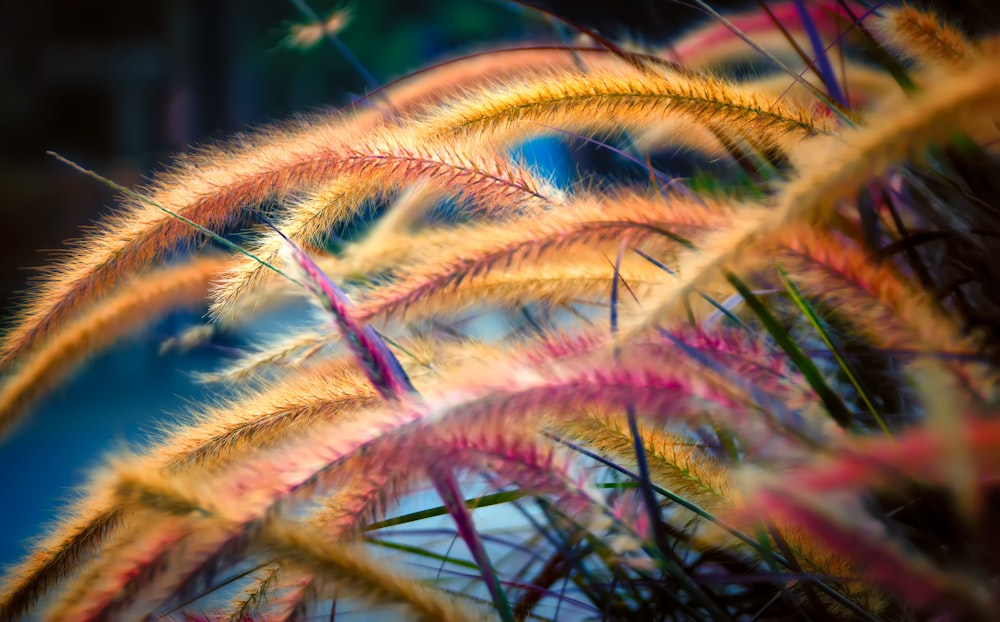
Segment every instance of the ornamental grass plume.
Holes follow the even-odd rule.
[[[127,190],[120,208],[46,271],[0,341],[0,434],[30,413],[31,403],[81,360],[177,306],[206,310],[206,322],[175,339],[176,344],[208,339],[236,323],[251,327],[264,308],[316,306],[310,325],[270,335],[199,377],[221,396],[160,429],[154,440],[113,454],[29,556],[6,571],[0,591],[1,620],[306,620],[354,609],[428,620],[991,620],[1000,618],[1000,425],[1000,274],[992,250],[1000,233],[1000,49],[994,36],[968,33],[916,5],[793,0],[726,15],[699,1],[709,19],[664,46],[621,45],[567,19],[584,44],[539,43],[471,54],[418,70],[343,110],[270,127],[182,156],[146,188]],[[517,155],[516,146],[541,136],[607,148],[622,166],[561,185]],[[296,27],[294,40],[304,47],[349,25],[330,18]],[[673,177],[663,150],[685,148],[698,172],[689,178]],[[363,233],[330,252],[328,240],[350,224]],[[742,63],[760,67],[755,76],[730,69]]]

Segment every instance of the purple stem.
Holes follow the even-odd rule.
[[[841,89],[829,60],[829,57],[814,21],[802,0],[793,0],[813,50],[817,67],[830,96],[842,106],[847,106],[846,97]]]
[[[342,334],[353,354],[361,363],[367,377],[374,387],[386,401],[397,401],[406,396],[416,396],[416,391],[402,366],[372,326],[358,322],[351,316],[351,302],[343,291],[295,244],[270,222],[264,221],[285,240],[293,252],[295,260],[306,276],[305,285],[316,295],[326,310],[332,314]]]
[[[453,519],[459,534],[468,547],[478,566],[502,621],[507,622],[516,622],[508,599],[476,529],[459,486],[450,467],[432,463],[427,470],[428,474],[444,505]]]

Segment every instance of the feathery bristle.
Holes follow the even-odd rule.
[[[919,9],[905,2],[901,7],[889,7],[875,24],[875,29],[888,45],[924,65],[959,66],[975,59],[979,54],[976,46],[959,31],[943,22],[939,16]]]
[[[652,310],[634,319],[632,325],[621,334],[623,341],[671,317],[688,296],[725,267],[731,268],[781,229],[797,222],[819,223],[827,218],[840,201],[850,200],[868,180],[877,177],[918,150],[963,131],[977,134],[986,126],[981,113],[994,109],[1000,101],[1000,61],[999,57],[986,59],[942,81],[934,89],[910,100],[884,102],[881,110],[870,116],[867,127],[846,131],[838,137],[815,137],[802,143],[796,164],[797,175],[787,182],[769,210],[741,212],[728,228],[708,237],[700,249],[688,252],[678,260],[680,281],[669,283],[669,288],[652,306]]]
[[[119,287],[112,296],[104,300],[71,323],[61,327],[40,345],[38,350],[5,381],[0,389],[0,438],[34,400],[84,359],[116,339],[154,321],[167,311],[177,308],[205,304],[210,280],[226,266],[226,259],[209,257],[152,272]]]

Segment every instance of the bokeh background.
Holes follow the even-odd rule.
[[[287,45],[290,26],[306,20],[289,0],[148,0],[144,1],[12,0],[0,4],[0,298],[0,323],[6,323],[13,312],[16,293],[30,287],[28,266],[42,266],[51,256],[42,250],[60,248],[114,204],[114,195],[103,186],[44,155],[52,149],[127,186],[136,186],[185,148],[299,113],[334,108],[367,91],[366,82],[334,47],[323,42],[308,51]],[[157,355],[157,342],[186,319],[171,316],[141,338],[127,340],[93,360],[33,409],[31,417],[0,443],[0,565],[10,563],[25,553],[25,538],[37,534],[107,449],[144,438],[160,420],[202,394],[186,372],[211,368],[218,360],[212,349]],[[468,51],[532,40],[558,40],[558,29],[540,13],[502,0],[359,0],[350,5],[354,18],[340,37],[380,83],[432,62]],[[537,5],[611,35],[655,42],[702,21],[698,12],[683,3],[660,0],[618,0],[614,2],[538,1]],[[969,0],[965,8],[945,2],[946,11],[977,29],[994,29],[997,17],[991,0]],[[309,5],[323,16],[337,6],[329,1],[310,0]],[[716,7],[755,6],[753,2],[712,2]]]

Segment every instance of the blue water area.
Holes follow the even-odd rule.
[[[7,565],[20,559],[28,550],[29,539],[39,534],[87,479],[89,470],[102,464],[107,453],[131,443],[138,443],[154,434],[158,423],[174,419],[173,415],[182,412],[186,402],[204,397],[207,393],[190,378],[190,371],[204,371],[214,367],[217,359],[210,351],[159,355],[156,340],[137,338],[122,343],[92,360],[50,392],[0,445],[0,467],[6,491],[0,518],[0,564]]]
[[[530,169],[536,171],[558,187],[565,188],[573,178],[572,162],[569,149],[566,144],[566,136],[558,136],[542,137],[526,141],[510,151],[512,155],[525,164]]]

